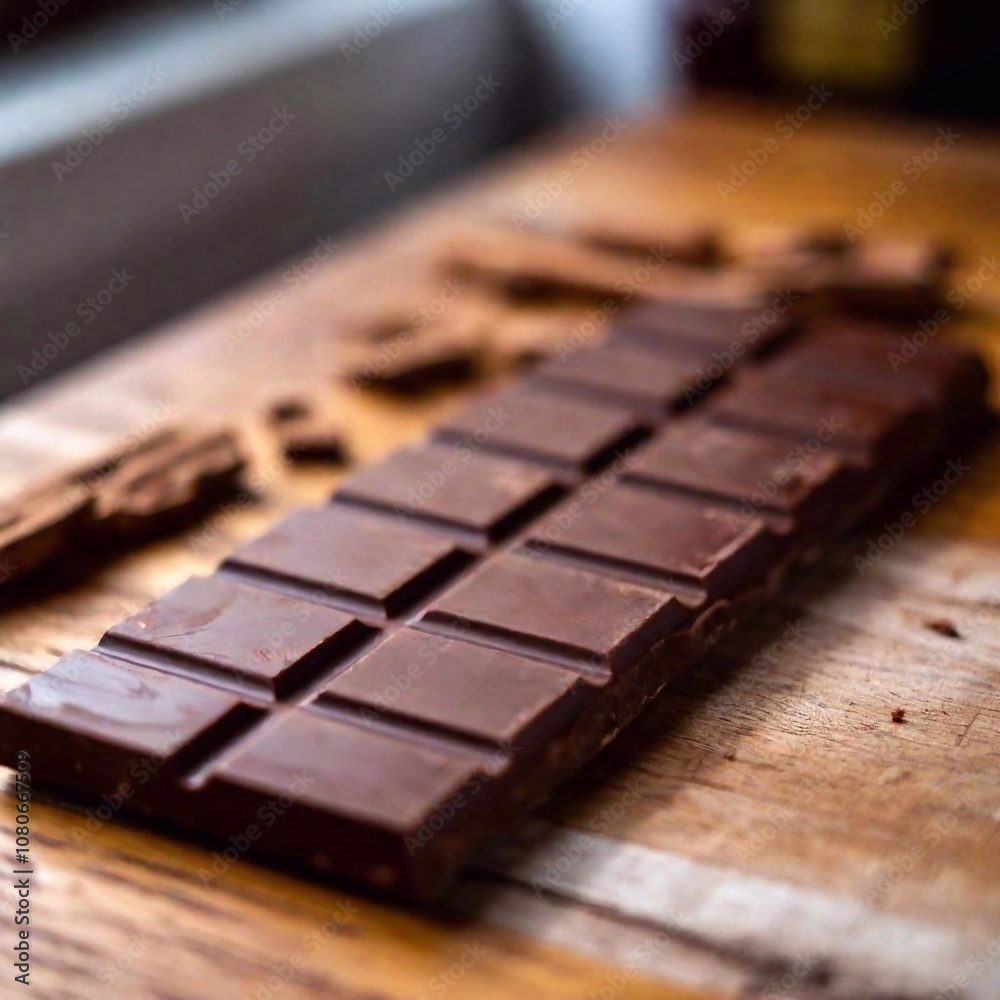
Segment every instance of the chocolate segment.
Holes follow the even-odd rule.
[[[225,564],[238,572],[251,573],[260,583],[290,586],[307,598],[320,602],[359,601],[364,609],[376,615],[392,615],[455,572],[464,563],[457,544],[448,539],[390,515],[372,514],[341,505],[332,505],[321,509],[296,511],[264,537],[239,548]]]
[[[362,502],[384,508],[398,518],[422,519],[467,530],[484,538],[497,539],[531,512],[541,509],[557,495],[558,487],[551,474],[537,467],[506,457],[484,454],[459,443],[455,446],[433,445],[400,451],[379,463],[355,474],[338,491],[338,498]]]
[[[905,241],[882,240],[860,242],[845,255],[842,267],[832,285],[836,303],[842,309],[868,314],[917,319],[930,313],[939,302],[939,293],[950,263],[950,254],[931,241]]]
[[[251,823],[261,830],[269,847],[320,869],[340,871],[347,867],[374,886],[419,893],[422,887],[411,874],[415,855],[430,866],[450,838],[433,819],[447,802],[456,811],[462,803],[474,815],[477,791],[485,784],[484,768],[496,768],[492,758],[473,748],[426,744],[298,709],[270,722],[221,764],[209,766],[189,800],[207,812],[222,829],[244,829]],[[439,842],[422,843],[414,834],[430,823]]]
[[[631,583],[523,554],[511,554],[491,560],[435,602],[423,617],[426,622],[466,627],[482,637],[509,642],[540,657],[603,670],[620,670],[642,645],[650,643],[686,618],[690,610],[668,591]]]
[[[669,424],[641,450],[624,475],[628,479],[660,484],[735,501],[741,510],[768,509],[795,516],[796,521],[814,525],[833,515],[857,486],[858,471],[844,454],[819,447],[811,451],[782,437],[721,426],[689,418]]]
[[[810,379],[774,368],[755,374],[708,403],[706,411],[712,418],[739,428],[763,430],[838,450],[849,449],[873,459],[884,459],[904,453],[912,457],[940,446],[942,429],[925,405],[905,393],[900,394]]]
[[[780,368],[814,380],[829,381],[898,393],[909,393],[961,413],[968,401],[974,408],[984,392],[988,377],[981,360],[973,354],[953,345],[936,341],[914,339],[919,330],[903,325],[892,326],[874,321],[844,317],[836,317],[811,323],[809,331],[782,355]]]
[[[579,350],[561,359],[553,359],[536,370],[532,380],[536,385],[622,407],[647,422],[659,422],[667,412],[700,395],[698,364],[696,359],[677,358],[622,346],[609,345],[598,349]]]
[[[693,585],[713,598],[756,585],[770,566],[776,563],[777,539],[759,517],[745,515],[735,507],[686,496],[664,493],[643,486],[617,483],[604,492],[571,501],[542,520],[528,542],[538,551],[558,551],[580,555],[611,567],[648,574],[657,583],[677,593],[678,586]]]
[[[149,657],[155,665],[177,665],[178,657],[195,671],[204,670],[218,675],[221,682],[264,688],[272,697],[281,696],[312,671],[333,660],[334,655],[357,637],[361,627],[351,616],[328,607],[217,576],[190,580],[150,607],[109,630],[102,645],[128,649],[134,655]]]
[[[625,408],[518,388],[489,398],[466,409],[443,423],[435,433],[438,438],[471,448],[476,447],[523,457],[578,473],[593,470],[601,465],[635,438],[638,427],[637,419]]]
[[[133,787],[161,784],[178,771],[179,762],[213,730],[230,731],[246,717],[238,697],[194,681],[134,665],[96,652],[73,651],[48,670],[3,698],[3,739],[31,752],[37,776],[100,794],[118,792],[123,782]]]
[[[363,722],[397,716],[460,736],[493,743],[529,744],[540,740],[578,713],[590,687],[572,672],[502,650],[487,648],[467,641],[404,628],[335,677],[322,691],[319,701],[357,705]]]
[[[754,304],[708,307],[682,302],[650,302],[629,310],[613,328],[608,342],[669,351],[689,351],[695,346],[708,346],[720,351],[733,351],[751,356],[763,352],[787,335],[795,326],[790,301],[778,299],[777,304],[763,301]]]

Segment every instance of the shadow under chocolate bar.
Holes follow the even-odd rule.
[[[662,307],[629,319],[600,347],[569,349],[514,387],[483,397],[436,429],[428,440],[357,472],[324,506],[295,511],[269,533],[235,551],[212,576],[190,580],[107,633],[93,652],[76,651],[0,700],[0,762],[29,750],[36,779],[89,796],[120,794],[133,810],[219,838],[246,837],[256,851],[413,898],[431,898],[485,843],[599,750],[668,682],[777,589],[793,564],[821,550],[945,444],[957,425],[982,411],[987,378],[975,353],[933,342],[898,372],[888,360],[899,336],[886,329],[851,330],[849,321],[803,330],[790,321],[737,353],[749,318],[741,310],[715,310],[700,326],[689,312]]]

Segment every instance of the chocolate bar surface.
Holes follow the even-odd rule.
[[[488,442],[489,450],[560,467],[572,472],[594,471],[635,437],[640,424],[626,407],[558,396],[521,386],[476,403],[444,422],[435,433],[436,438],[473,449]]]
[[[981,404],[984,382],[975,355],[950,346],[948,365],[917,364],[897,382],[871,352],[840,347],[824,331],[786,332],[765,357],[740,355],[717,391],[685,400],[684,387],[698,356],[657,344],[656,328],[642,347],[585,349],[446,421],[427,444],[404,450],[350,478],[326,504],[292,513],[262,538],[241,547],[210,577],[188,581],[108,632],[93,652],[74,652],[0,700],[0,762],[28,748],[37,781],[98,797],[132,784],[144,760],[163,761],[128,798],[136,810],[222,838],[245,828],[277,796],[290,805],[256,845],[260,852],[414,898],[432,897],[491,837],[604,746],[667,682],[773,591],[798,559],[834,537],[946,438],[950,428]]]

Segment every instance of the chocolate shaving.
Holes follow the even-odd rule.
[[[925,623],[927,628],[945,637],[955,639],[961,638],[961,634],[953,623],[949,619],[943,618],[929,620]]]

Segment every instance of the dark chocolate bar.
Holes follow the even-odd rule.
[[[606,744],[664,685],[777,588],[792,566],[827,543],[945,443],[955,424],[982,409],[985,378],[976,355],[948,345],[895,370],[882,356],[897,334],[824,325],[800,334],[786,323],[763,354],[742,351],[704,393],[685,393],[700,366],[746,317],[648,311],[620,326],[643,331],[550,361],[520,385],[480,400],[446,421],[427,444],[404,450],[351,476],[326,506],[294,512],[267,535],[237,550],[213,576],[189,581],[108,632],[93,652],[75,652],[0,700],[0,762],[28,749],[36,780],[89,795],[122,794],[133,809],[222,838],[252,830],[256,850],[418,899],[432,896],[492,837]]]

